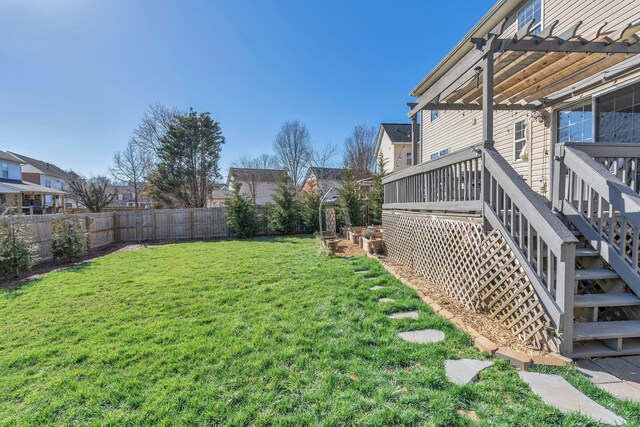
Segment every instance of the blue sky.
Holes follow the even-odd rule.
[[[315,145],[341,144],[354,125],[406,121],[408,93],[493,4],[493,0],[402,1],[287,1],[235,0],[221,1],[173,0],[3,0],[0,4],[0,54],[3,66],[0,70],[0,150],[12,150],[88,174],[101,174],[109,168],[114,150],[122,149],[148,106],[156,103],[208,112],[220,123],[227,142],[222,151],[222,173],[240,155],[256,155],[270,151],[273,139],[283,121],[298,119],[307,124]]]

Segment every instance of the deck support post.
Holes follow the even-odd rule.
[[[419,130],[417,120],[417,116],[419,113],[411,116],[411,130],[412,152],[412,165],[416,165],[420,164],[421,160],[419,157],[420,154],[418,148],[419,134]]]
[[[483,83],[483,148],[491,148],[494,144],[494,101],[494,52],[490,47],[483,60],[483,77],[482,75]],[[490,196],[490,179],[488,171],[485,165],[484,156],[483,152],[483,162],[481,183],[483,196],[482,211],[483,222],[485,231],[489,231],[491,228],[485,213]]]

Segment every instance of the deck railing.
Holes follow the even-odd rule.
[[[473,147],[401,171],[390,175],[383,179],[384,187],[384,209],[394,209],[459,212],[467,213],[472,212],[479,213],[481,209],[481,154],[478,148]]]
[[[603,257],[624,280],[635,293],[640,294],[640,257],[639,244],[640,222],[640,196],[637,190],[638,163],[640,159],[640,147],[633,144],[558,144],[555,149],[554,164],[554,206],[570,218],[572,222],[580,231],[600,252]]]

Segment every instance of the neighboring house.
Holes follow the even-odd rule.
[[[214,183],[210,197],[207,203],[207,207],[224,207],[226,201],[231,197],[231,193],[226,183]]]
[[[378,134],[375,151],[376,157],[376,171],[379,167],[378,160],[381,154],[385,165],[385,172],[388,173],[404,169],[415,164],[414,163],[412,144],[412,124],[382,123],[380,127]],[[416,125],[417,137],[419,141],[419,129]]]
[[[268,203],[273,203],[273,198],[278,184],[283,175],[286,175],[286,171],[278,169],[264,169],[242,168],[230,168],[227,183],[227,188],[232,188],[233,181],[237,179],[242,183],[241,190],[241,194],[247,195],[252,198],[257,205],[264,205]]]
[[[22,175],[22,180],[49,188],[51,188],[68,192],[70,188],[68,184],[71,180],[71,175],[67,172],[55,165],[41,160],[36,159],[13,152],[8,152],[22,161],[21,169]],[[54,205],[53,195],[48,195],[45,201],[45,205],[49,207]],[[64,204],[68,207],[77,207],[74,201],[67,197]],[[60,207],[60,200],[56,200],[56,204]]]
[[[114,185],[113,190],[115,193],[115,199],[106,207],[111,210],[121,208],[131,208],[148,209],[152,207],[153,203],[152,199],[149,197],[142,191],[138,194],[138,201],[136,206],[135,194],[134,187],[130,184],[121,184],[119,185]],[[144,184],[140,183],[140,188],[144,188]]]
[[[312,167],[308,169],[302,189],[303,192],[309,191],[314,188],[318,188],[321,194],[328,202],[336,199],[338,195],[338,191],[343,187],[342,182],[349,173],[353,174],[349,169],[341,168],[330,168]],[[372,185],[370,172],[360,173],[352,177],[357,178],[362,194],[364,199],[370,190]]]
[[[408,265],[465,305],[491,314],[525,344],[554,351],[576,358],[640,354],[640,118],[640,2],[636,0],[500,0],[411,92],[409,118],[420,125],[420,151],[412,144],[413,156],[420,153],[420,164],[393,173],[384,178],[385,194],[383,225],[388,256]]]
[[[44,186],[26,181],[22,180],[22,171],[21,169],[24,165],[24,161],[9,152],[0,151],[0,214],[15,213],[51,213],[64,206],[64,200],[65,192],[61,190]],[[47,198],[53,202],[49,206],[46,202]]]

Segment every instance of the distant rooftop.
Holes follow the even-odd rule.
[[[69,180],[69,173],[55,165],[41,160],[36,159],[12,152],[8,152],[23,162],[28,164],[39,170],[44,174],[63,179]]]
[[[387,123],[380,124],[385,132],[389,137],[392,142],[397,143],[411,143],[411,124]]]
[[[263,169],[241,168],[229,168],[229,180],[233,175],[243,181],[255,180],[259,182],[276,182],[281,179],[282,175],[286,175],[286,171],[279,169]]]

